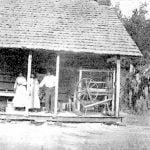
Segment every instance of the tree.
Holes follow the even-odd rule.
[[[141,5],[139,9],[135,9],[133,12],[132,16],[129,18],[123,16],[119,8],[119,3],[116,7],[116,11],[118,15],[125,27],[127,31],[132,38],[135,42],[141,51],[143,55],[139,62],[139,58],[135,59],[136,58],[124,59],[122,65],[124,69],[128,67],[129,70],[129,63],[133,64],[135,68],[135,72],[130,73],[126,78],[126,81],[123,88],[123,99],[125,104],[131,109],[138,112],[147,110],[149,101],[149,92],[150,86],[149,82],[150,76],[150,20],[147,20],[145,16],[147,13],[146,9],[147,5],[146,3],[145,3]]]
[[[131,18],[125,18],[127,17],[122,18],[123,23],[126,29],[141,51],[143,55],[143,57],[141,61],[139,63],[139,59],[137,60],[135,60],[134,65],[142,65],[142,66],[148,63],[150,63],[150,29],[150,20],[146,20],[145,16],[147,13],[146,9],[147,5],[146,3],[145,3],[140,6],[139,10],[137,9],[134,10]]]

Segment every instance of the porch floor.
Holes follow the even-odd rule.
[[[15,111],[17,110],[10,112],[0,112],[0,120],[15,121],[29,121],[44,122],[48,121],[49,122],[57,122],[74,123],[98,123],[115,122],[122,122],[123,117],[105,116],[100,113],[90,112],[86,114],[86,115],[80,112],[70,112],[66,111],[62,112],[58,112],[57,115],[51,114],[53,113],[37,112],[30,112],[26,113],[25,111]]]

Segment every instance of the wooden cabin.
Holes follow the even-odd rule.
[[[119,117],[120,74],[121,68],[121,58],[130,57],[138,57],[142,56],[140,51],[127,32],[125,28],[117,16],[115,10],[112,6],[110,0],[30,0],[1,0],[0,11],[0,52],[2,62],[0,77],[1,78],[0,83],[0,97],[13,97],[13,84],[18,70],[24,71],[28,81],[32,72],[38,72],[40,81],[45,72],[40,70],[52,69],[57,79],[55,90],[55,99],[54,114],[58,116],[60,112],[67,111],[71,112],[78,116],[77,114],[84,115],[88,115],[92,112],[100,114],[104,108],[111,111],[111,117]],[[4,86],[5,80],[3,79],[4,75],[10,75],[10,79],[7,79],[7,87]],[[81,93],[81,88],[86,84],[85,89],[89,96],[86,98],[85,92]],[[85,120],[82,117],[81,120]]]

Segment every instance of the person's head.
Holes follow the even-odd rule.
[[[36,76],[33,74],[31,74],[31,78],[34,78]]]
[[[24,75],[20,72],[19,75],[20,77]]]
[[[47,71],[47,74],[48,76],[51,75],[50,71]]]

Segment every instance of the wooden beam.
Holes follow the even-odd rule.
[[[31,114],[27,116],[22,115],[12,114],[0,113],[0,120],[13,121],[33,121],[33,123],[37,121],[37,123],[48,122],[54,122],[75,123],[108,123],[112,124],[116,122],[118,123],[119,122],[121,123],[123,119],[123,117],[104,116],[93,116],[93,117],[86,115],[88,116],[68,116],[70,117],[56,116],[57,117],[49,115],[48,117],[48,115],[44,116],[37,114],[38,115],[33,115]]]
[[[82,77],[82,69],[80,69],[79,72],[79,81],[81,81]],[[77,100],[77,110],[80,111],[80,102],[81,101]],[[81,85],[82,84],[78,85],[81,86]]]
[[[115,104],[115,92],[116,86],[115,88],[116,80],[116,71],[114,69],[113,74],[113,88],[112,101],[112,112],[114,112]]]
[[[120,91],[120,71],[121,73],[120,69],[121,71],[121,66],[120,61],[121,63],[120,58],[121,57],[118,57],[116,62],[117,64],[116,63],[117,67],[116,78],[116,107],[115,116],[118,117],[119,115],[119,105]]]
[[[118,57],[116,56],[112,57],[107,59],[107,63],[112,62],[116,63]],[[122,57],[124,56],[120,57],[120,61],[124,60],[126,57]]]
[[[107,63],[112,62],[116,62],[117,58],[116,56],[114,57],[112,57],[107,59]]]
[[[111,70],[107,70],[101,69],[102,70],[94,69],[80,69],[79,72],[81,71],[84,72],[90,72],[88,71],[93,72],[101,72],[99,73],[104,72],[109,72],[107,73],[112,72]]]
[[[28,64],[27,77],[27,99],[29,95],[29,85],[31,73],[32,65],[32,54],[33,53],[29,52],[28,59]],[[28,107],[26,104],[26,112],[28,112]]]
[[[105,104],[107,102],[111,101],[113,99],[105,99],[105,100],[97,102],[83,106],[85,108],[91,107],[96,105]]]
[[[54,114],[57,115],[58,99],[58,95],[59,81],[59,74],[60,68],[59,70],[60,66],[60,56],[61,55],[57,54],[56,63],[56,79],[55,92],[55,97],[54,110]]]

